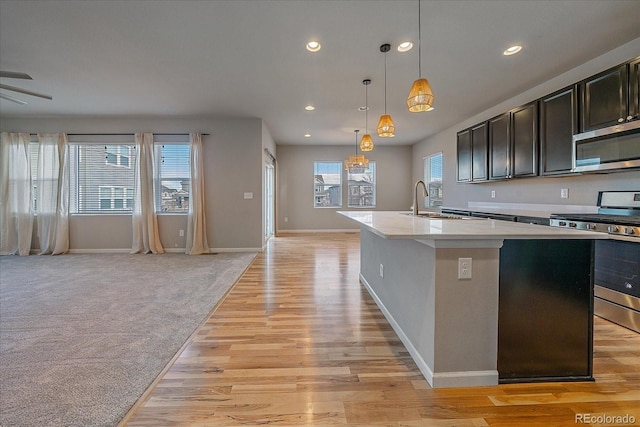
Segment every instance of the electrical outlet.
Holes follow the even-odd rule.
[[[568,188],[564,188],[562,189],[561,190],[561,198],[565,199],[569,198],[569,190]]]
[[[179,235],[180,237],[184,237],[185,233],[184,235],[184,230],[182,229],[180,230],[179,231]]]
[[[472,279],[472,258],[458,258],[458,279]]]
[[[287,223],[288,221],[288,217],[284,217],[284,222]]]
[[[384,268],[383,264],[379,264],[379,274],[381,278],[384,278]]]
[[[491,198],[495,198],[496,196],[496,192],[495,190],[491,190]]]

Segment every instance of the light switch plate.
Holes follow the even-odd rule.
[[[251,192],[244,192],[244,199],[246,200],[253,199],[253,193]]]

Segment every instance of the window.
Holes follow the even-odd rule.
[[[352,173],[348,172],[348,207],[374,208],[376,204],[375,181],[375,161],[370,161],[369,168],[360,173]]]
[[[39,151],[39,143],[35,142],[30,142],[29,146],[30,156],[30,163],[32,183],[32,204],[33,212],[37,214],[37,187],[38,189],[37,181],[38,173]]]
[[[124,210],[131,211],[133,207],[133,188],[117,187],[108,187],[100,186],[100,210],[111,210],[120,211]]]
[[[181,144],[177,143],[169,144],[156,144],[156,158],[159,162],[159,180],[156,181],[156,211],[159,213],[187,213],[189,208],[190,184],[190,146],[187,144]]]
[[[70,171],[71,175],[70,208],[70,213],[89,213],[94,214],[117,213],[131,213],[133,206],[133,191],[135,183],[135,144],[108,145],[93,143],[74,143],[69,143],[70,155]]]
[[[314,208],[334,208],[342,206],[342,161],[336,162],[314,162]]]
[[[126,167],[130,167],[131,146],[123,145],[108,145],[104,147],[106,152],[105,163],[107,164]]]
[[[442,184],[443,174],[443,157],[442,153],[437,153],[424,158],[424,179],[427,184],[428,192],[429,196],[425,200],[425,207],[437,207],[442,206],[443,194]]]

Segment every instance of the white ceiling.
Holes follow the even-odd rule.
[[[418,42],[418,1],[267,1],[22,1],[0,0],[0,70],[29,73],[34,81],[2,79],[2,83],[52,95],[53,101],[7,92],[30,103],[26,107],[0,99],[0,113],[4,116],[132,116],[139,115],[252,117],[263,119],[277,144],[352,144],[354,128],[364,129],[365,116],[357,108],[365,104],[364,78],[370,78],[368,128],[371,134],[384,107],[384,57],[378,46],[389,42],[393,47],[387,58],[387,110],[396,122],[396,138],[385,139],[374,137],[376,144],[412,144],[640,36],[640,0],[577,1],[422,1],[422,73],[430,82],[435,95],[434,112],[409,114],[404,103],[412,82],[418,77],[418,47],[403,55],[394,49],[405,38]],[[501,51],[515,42],[525,47],[519,55],[504,57]],[[305,43],[316,38],[323,46],[317,54],[306,51]],[[315,104],[315,112],[304,111],[306,104]]]

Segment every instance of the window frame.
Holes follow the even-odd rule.
[[[318,160],[313,162],[313,205],[314,209],[339,209],[343,207],[343,167],[343,161]],[[337,167],[338,173],[336,174],[330,174],[339,176],[339,184],[331,184],[323,183],[319,184],[317,181],[318,174],[317,173],[319,164],[329,164]],[[328,190],[324,187],[332,188],[337,186],[339,190],[338,205],[318,205],[317,201],[318,193],[318,189],[320,186],[324,189],[320,192],[325,194]],[[330,175],[328,172],[326,175]]]
[[[426,184],[428,191],[428,195],[424,200],[423,207],[428,209],[442,207],[443,193],[444,169],[444,157],[443,152],[437,152],[432,154],[428,155],[423,158],[423,178]],[[440,158],[439,163],[439,169],[440,173],[439,176],[433,176],[433,172],[432,161],[438,157]],[[432,195],[435,192],[437,196]]]
[[[186,199],[181,200],[181,210],[163,210],[163,181],[179,182],[181,187],[181,183],[185,181],[191,181],[191,167],[190,163],[191,153],[191,147],[189,142],[179,141],[163,141],[165,142],[154,141],[154,146],[156,162],[156,176],[154,176],[154,187],[155,191],[154,202],[154,207],[157,215],[187,215],[189,208],[189,198],[192,196],[190,187]],[[187,163],[186,177],[162,177],[163,171],[162,167],[164,162],[163,150],[166,146],[187,146],[188,152],[186,159]],[[180,191],[176,189],[176,193]]]
[[[376,161],[369,161],[369,167],[362,173],[353,174],[347,170],[347,208],[364,209],[375,209],[377,204],[376,185],[377,166]],[[351,204],[352,193],[351,189],[356,186],[355,184],[351,184],[351,179],[349,178],[353,175],[366,175],[368,170],[372,171],[368,173],[372,176],[372,182],[369,184],[372,188],[372,204],[364,205],[355,205]],[[359,187],[362,187],[363,185],[356,185]]]

